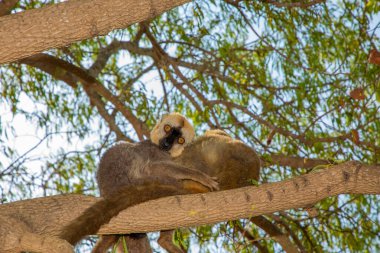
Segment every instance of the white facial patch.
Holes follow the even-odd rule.
[[[157,145],[159,145],[160,140],[166,137],[167,134],[164,129],[165,125],[169,125],[171,127],[180,129],[182,136],[180,136],[186,140],[183,144],[174,143],[169,152],[173,157],[178,156],[183,152],[184,146],[193,141],[194,137],[195,137],[195,133],[194,129],[187,119],[182,115],[178,113],[174,112],[163,116],[160,122],[155,126],[151,132],[150,137],[151,135],[151,141]]]

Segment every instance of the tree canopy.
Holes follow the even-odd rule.
[[[380,66],[368,61],[370,54],[380,47],[380,2],[375,0],[301,1],[281,1],[199,0],[179,7],[158,17],[109,34],[40,53],[0,67],[1,116],[0,121],[0,194],[3,202],[44,195],[72,192],[91,194],[97,193],[94,175],[100,154],[118,140],[135,142],[149,137],[149,131],[162,113],[176,110],[190,119],[199,135],[209,128],[220,128],[254,148],[262,156],[263,164],[259,184],[281,180],[323,169],[328,170],[330,165],[355,160],[367,164],[379,165],[380,156]],[[311,206],[294,210],[288,210],[249,219],[179,230],[175,237],[184,247],[197,252],[198,247],[203,252],[278,252],[285,249],[280,239],[286,237],[300,252],[375,252],[380,250],[380,209],[378,196],[364,195],[343,195],[328,198]],[[37,8],[56,1],[21,1],[0,2],[0,15]],[[28,125],[30,134],[38,137],[35,146],[24,148],[14,144],[14,140],[21,138],[15,119]],[[41,146],[50,148],[48,153],[37,155],[34,151]],[[260,224],[266,224],[267,230],[259,228]]]

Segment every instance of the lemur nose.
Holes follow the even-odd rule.
[[[175,137],[177,137],[181,136],[181,134],[180,130],[179,130],[175,128],[174,128],[171,134],[172,135]]]

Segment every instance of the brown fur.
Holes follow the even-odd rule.
[[[197,192],[201,189],[213,190],[218,189],[218,184],[213,178],[198,170],[193,170],[172,162],[172,155],[181,153],[186,144],[190,143],[194,136],[194,131],[192,127],[185,117],[177,113],[172,113],[163,117],[160,122],[156,125],[151,134],[152,141],[145,141],[133,144],[124,142],[119,143],[107,150],[101,158],[97,174],[97,180],[101,194],[105,199],[88,209],[78,218],[64,229],[60,237],[67,240],[74,245],[84,236],[95,233],[99,229],[102,224],[108,223],[111,218],[127,207],[149,200],[165,196],[187,193]],[[168,152],[164,151],[159,147],[162,140],[171,142]],[[195,184],[189,185],[195,189],[180,184],[180,180],[190,180]],[[94,250],[97,252],[106,247],[99,242]],[[166,132],[163,129],[165,125],[169,125],[173,131]],[[177,143],[180,137],[185,138],[185,143],[181,144]],[[110,244],[114,239],[110,238],[106,239],[104,244]],[[138,238],[134,242],[138,243]]]
[[[221,190],[225,190],[247,186],[251,185],[250,180],[258,180],[260,171],[260,160],[255,151],[242,142],[232,138],[226,132],[219,130],[209,130],[203,135],[197,138],[191,143],[186,146],[180,156],[175,158],[173,161],[188,168],[202,171],[210,176],[218,178],[219,186]],[[193,181],[187,180],[181,180],[179,188],[190,189],[194,192],[206,192],[210,190],[203,185]],[[183,252],[178,248],[172,246],[170,232],[165,231],[165,236],[159,239],[159,244],[169,252]],[[147,251],[142,251],[142,247],[147,240],[145,237],[135,241],[136,247],[128,252],[149,252]],[[100,253],[100,250],[93,253]]]
[[[219,130],[209,130],[203,135],[197,138],[185,148],[180,156],[174,159],[175,162],[192,169],[196,169],[218,179],[219,187],[221,190],[225,190],[252,185],[251,180],[258,180],[260,171],[260,160],[255,151],[244,143],[231,137],[223,131]],[[192,182],[186,182],[188,188]]]
[[[114,151],[107,151],[101,162],[98,174],[98,180],[102,195],[107,196],[105,200],[87,210],[81,217],[73,222],[63,234],[63,238],[74,244],[80,240],[83,236],[96,233],[99,227],[107,222],[120,211],[132,205],[148,200],[165,196],[197,192],[205,192],[216,188],[211,177],[218,177],[220,189],[224,190],[251,185],[250,179],[258,180],[260,169],[260,161],[255,151],[240,141],[233,139],[224,132],[219,130],[211,130],[185,147],[181,155],[173,160],[168,154],[159,150],[156,145],[146,142],[135,144],[120,144],[116,146]],[[141,165],[144,161],[136,161],[136,157],[132,159],[127,156],[132,154],[138,156],[140,151],[142,155],[151,154],[147,156],[159,162],[151,162],[147,168],[143,166],[141,171],[134,171],[132,178],[128,173],[128,169],[117,172],[112,169],[118,166],[130,167],[132,163]],[[116,186],[117,190],[107,190],[107,185]],[[135,147],[137,152],[125,151]],[[202,172],[195,177],[194,171]],[[120,187],[126,184],[131,187]],[[101,175],[103,167],[105,175]],[[106,240],[112,241],[112,237]],[[128,145],[137,145],[134,147]]]
[[[101,159],[97,175],[97,179],[101,196],[107,198],[117,193],[126,186],[133,186],[148,182],[163,182],[164,185],[167,180],[181,180],[188,179],[202,184],[211,190],[216,189],[218,184],[208,175],[198,170],[188,168],[184,166],[174,163],[170,154],[159,149],[158,146],[149,141],[146,141],[138,143],[132,144],[124,142],[119,143],[107,150]]]

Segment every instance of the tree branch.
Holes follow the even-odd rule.
[[[298,208],[313,204],[327,197],[343,194],[380,194],[380,166],[363,165],[357,162],[349,162],[332,166],[322,171],[301,176],[292,179],[274,183],[264,184],[258,187],[246,187],[234,190],[214,192],[210,193],[170,197],[144,203],[124,211],[109,224],[102,227],[99,234],[144,232],[171,229],[181,227],[196,226],[229,220],[251,217],[283,210]]]
[[[185,227],[196,226],[224,221],[250,217],[277,212],[283,210],[298,208],[313,204],[327,197],[343,194],[380,194],[380,166],[363,165],[357,162],[349,162],[333,166],[319,172],[311,173],[280,182],[264,184],[258,187],[253,186],[232,190],[190,195],[169,197],[150,201],[125,210],[100,229],[99,234],[135,233],[171,229],[179,227]],[[42,235],[58,235],[62,227],[81,214],[86,208],[95,203],[98,198],[79,195],[62,195],[22,201],[0,205],[0,216],[10,216],[15,217],[22,221],[28,221],[28,225],[34,233]]]
[[[264,0],[261,2],[267,3],[273,5],[277,7],[288,8],[307,8],[314,5],[321,3],[323,3],[327,0],[319,0],[309,1],[311,2],[304,1],[289,3],[282,3],[272,0]]]
[[[10,62],[41,52],[50,48],[55,48],[62,47],[74,42],[94,37],[100,35],[104,35],[115,29],[125,28],[135,23],[153,18],[162,13],[190,1],[188,0],[142,0],[138,1],[130,0],[115,0],[111,1],[95,0],[82,0],[80,1],[68,1],[52,5],[38,9],[30,10],[20,13],[4,16],[0,18],[0,64]]]
[[[280,154],[272,154],[270,155],[261,157],[262,162],[263,162],[263,167],[273,165],[286,166],[290,167],[294,169],[303,168],[310,169],[314,168],[318,166],[334,165],[337,163],[336,162],[332,160],[324,159],[308,158],[304,157],[288,156]]]
[[[249,244],[251,244],[256,247],[259,251],[259,252],[264,253],[269,253],[268,249],[260,244],[258,240],[248,231],[242,227],[238,225],[235,225],[234,228],[238,230],[242,235],[243,236],[249,241]]]
[[[279,216],[272,214],[271,214],[268,216],[274,220],[276,224],[280,225],[285,228],[285,229],[289,235],[290,235],[294,242],[297,246],[301,253],[307,253],[307,251],[302,244],[300,240],[294,231],[290,228],[288,224],[283,221]]]
[[[276,241],[280,244],[283,250],[288,253],[298,253],[299,251],[297,247],[292,243],[287,234],[283,233],[275,224],[273,224],[267,219],[263,216],[257,216],[250,219],[256,225],[261,228]]]
[[[146,125],[140,120],[114,95],[108,90],[94,77],[84,70],[70,63],[63,60],[47,54],[40,53],[26,58],[19,61],[20,63],[24,63],[42,70],[50,74],[55,78],[62,80],[74,88],[76,88],[77,82],[80,81],[83,85],[83,87],[90,98],[95,92],[103,97],[114,105],[132,125],[136,132],[140,140],[142,140],[144,135],[149,137],[149,132]],[[104,120],[111,119],[111,118],[108,117]],[[120,135],[120,131],[115,132]],[[115,123],[109,122],[111,125]],[[95,104],[99,106],[99,103]]]

